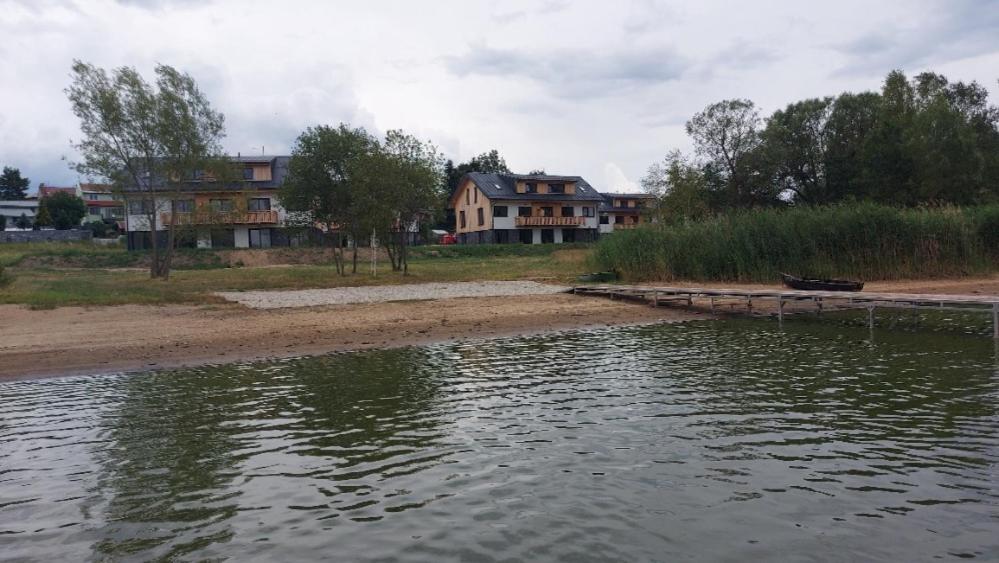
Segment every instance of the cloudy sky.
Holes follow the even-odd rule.
[[[419,1],[89,0],[0,0],[0,165],[18,166],[33,183],[68,184],[79,180],[65,163],[75,157],[69,143],[80,135],[64,93],[74,57],[105,67],[129,65],[148,73],[157,61],[191,72],[227,120],[226,148],[234,153],[287,153],[305,126],[348,122],[380,133],[397,127],[431,140],[457,162],[496,147],[516,172],[541,167],[551,173],[579,174],[606,192],[633,189],[649,165],[672,148],[690,148],[682,126],[690,115],[712,102],[727,98],[750,98],[766,114],[797,99],[878,88],[885,74],[895,67],[912,74],[932,68],[954,80],[977,80],[992,91],[993,103],[999,103],[999,0],[851,1],[662,2],[654,0]]]

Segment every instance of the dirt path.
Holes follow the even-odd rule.
[[[492,297],[349,305],[303,309],[251,310],[237,305],[213,307],[181,306],[127,306],[86,308],[72,307],[38,311],[12,305],[0,305],[0,379],[164,368],[324,353],[334,351],[393,347],[427,343],[542,332],[563,329],[698,318],[701,314],[563,294],[514,297]]]

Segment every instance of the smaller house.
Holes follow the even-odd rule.
[[[108,184],[86,183],[79,184],[81,196],[86,205],[87,211],[85,222],[102,221],[107,223],[124,221],[124,202],[117,198]]]
[[[15,229],[18,221],[22,216],[31,224],[33,224],[38,208],[39,203],[37,199],[27,199],[23,200],[4,200],[0,201],[0,215],[5,217],[6,229]]]
[[[594,241],[598,236],[597,210],[604,198],[580,176],[567,176],[479,173],[465,174],[450,199],[449,207],[455,210],[457,243],[465,244],[515,243],[532,244]]]
[[[603,193],[604,200],[600,208],[600,233],[608,233],[622,229],[633,229],[644,223],[652,222],[649,212],[655,201],[655,195],[643,193]]]

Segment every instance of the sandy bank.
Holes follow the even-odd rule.
[[[0,379],[152,369],[324,353],[335,351],[392,347],[486,337],[526,334],[564,329],[699,318],[701,314],[601,299],[558,294],[512,297],[487,297],[408,302],[360,304],[302,309],[254,310],[235,305],[214,307],[164,306],[71,307],[37,311],[14,305],[0,305]]]

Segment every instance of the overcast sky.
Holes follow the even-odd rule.
[[[544,167],[549,173],[581,175],[601,191],[633,190],[649,165],[673,148],[689,149],[683,122],[707,104],[726,98],[750,98],[766,113],[802,98],[879,88],[885,73],[896,67],[911,75],[930,68],[954,80],[979,81],[999,100],[999,0],[694,2],[541,0],[533,1],[421,1],[83,0],[0,0],[0,165],[18,166],[33,183],[70,184],[79,180],[64,161],[75,158],[69,142],[80,135],[64,93],[73,57],[106,67],[131,65],[148,74],[157,61],[190,72],[227,119],[226,149],[234,153],[288,154],[298,133],[308,125],[348,122],[380,133],[397,127],[431,140],[457,162],[496,147],[516,173]]]

